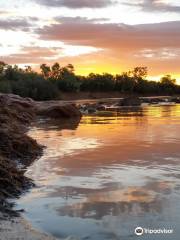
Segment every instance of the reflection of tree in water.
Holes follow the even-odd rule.
[[[119,119],[119,122],[124,119],[131,118],[137,120],[135,121],[140,121],[144,122],[145,119],[141,117],[145,116],[144,115],[144,111],[143,108],[139,107],[123,107],[116,111],[101,111],[92,115],[89,115],[89,116],[82,119],[82,123],[87,124],[85,123],[92,124],[113,124],[114,121],[118,121]]]
[[[168,106],[141,108],[143,107],[125,107],[121,108],[117,111],[104,111],[100,112],[97,114],[91,115],[82,119],[78,118],[64,119],[44,119],[43,122],[41,118],[35,125],[39,128],[44,128],[44,124],[46,125],[46,129],[47,131],[53,127],[59,130],[64,130],[66,129],[71,130],[75,130],[79,127],[80,122],[84,124],[88,123],[89,124],[112,124],[114,120],[119,121],[121,120],[134,119],[136,123],[147,123],[148,119],[149,112],[153,112],[151,113],[154,114],[158,113],[159,116],[164,117],[171,117],[175,111],[177,115],[178,109],[179,106],[175,105],[177,106]]]
[[[173,106],[164,106],[160,108],[159,107],[161,117],[164,117],[162,118],[167,117],[168,118],[169,116],[169,118],[173,116],[173,115],[175,112],[177,116],[178,109],[180,109],[179,107],[180,107],[179,105],[175,105]]]
[[[35,125],[38,129],[46,129],[46,131],[48,131],[54,129],[57,131],[64,130],[76,130],[79,124],[81,119],[79,118],[73,118],[67,119],[61,118],[63,119],[39,119]]]

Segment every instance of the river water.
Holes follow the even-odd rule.
[[[151,106],[143,108],[125,108],[118,113],[105,112],[98,115],[84,116],[80,122],[40,122],[30,130],[29,135],[45,146],[44,155],[28,168],[26,175],[34,180],[37,186],[20,198],[17,203],[17,208],[24,208],[26,212],[24,214],[36,228],[58,237],[74,236],[78,239],[95,240],[128,240],[137,238],[144,239],[164,239],[179,240],[180,232],[180,105],[172,106]],[[149,229],[173,229],[173,234],[145,234],[140,237],[135,235],[134,230],[137,226]]]

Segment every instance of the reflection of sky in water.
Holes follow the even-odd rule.
[[[27,211],[26,215],[32,222],[36,226],[59,237],[66,237],[71,235],[86,239],[102,240],[107,239],[135,239],[134,228],[138,226],[153,228],[174,228],[175,234],[170,236],[158,235],[155,239],[179,239],[180,209],[179,205],[180,195],[180,153],[179,149],[180,139],[179,135],[180,129],[180,106],[165,106],[161,107],[150,107],[142,109],[125,109],[119,113],[103,113],[99,116],[87,116],[82,119],[78,127],[69,127],[67,123],[64,130],[58,125],[40,125],[33,128],[29,134],[34,137],[41,143],[47,146],[42,157],[28,168],[27,175],[34,179],[38,187],[33,189],[18,201],[19,207],[24,207]],[[149,240],[148,235],[140,238]]]

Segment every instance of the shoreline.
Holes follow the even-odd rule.
[[[110,99],[115,98],[122,98],[133,97],[146,98],[163,97],[169,97],[173,98],[176,97],[180,97],[180,95],[176,94],[170,95],[166,95],[148,94],[133,94],[135,93],[130,94],[126,93],[122,93],[115,91],[108,91],[106,92],[75,92],[77,93],[69,92],[61,92],[61,96],[60,94],[61,99],[59,100],[66,101],[70,101],[87,100],[105,99],[110,98]]]
[[[35,230],[28,223],[20,214],[21,210],[17,211],[13,210],[13,203],[9,202],[8,199],[13,199],[17,198],[33,186],[34,186],[32,180],[24,176],[27,167],[40,157],[43,151],[43,146],[39,145],[36,141],[27,135],[28,128],[32,122],[35,122],[37,117],[53,119],[65,119],[67,120],[75,118],[81,118],[81,114],[75,106],[71,104],[62,103],[61,105],[55,101],[49,103],[45,102],[38,103],[28,98],[22,98],[16,95],[10,94],[0,94],[0,143],[1,141],[0,150],[0,239],[3,240],[15,239],[28,240],[39,240],[43,239],[52,240],[57,239],[48,235]]]

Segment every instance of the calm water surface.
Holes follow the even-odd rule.
[[[25,208],[25,215],[32,223],[36,227],[57,237],[75,236],[79,239],[98,240],[126,240],[139,238],[144,239],[179,239],[180,233],[180,105],[173,106],[149,107],[141,109],[125,109],[118,113],[103,113],[98,116],[84,116],[80,123],[76,122],[57,122],[45,123],[41,122],[28,133],[40,143],[47,146],[42,157],[29,167],[26,175],[32,178],[38,186],[18,200],[18,207]],[[134,230],[137,226],[148,228],[163,228],[174,229],[174,233],[170,235],[161,235],[151,236],[146,234],[140,237],[135,237]]]

